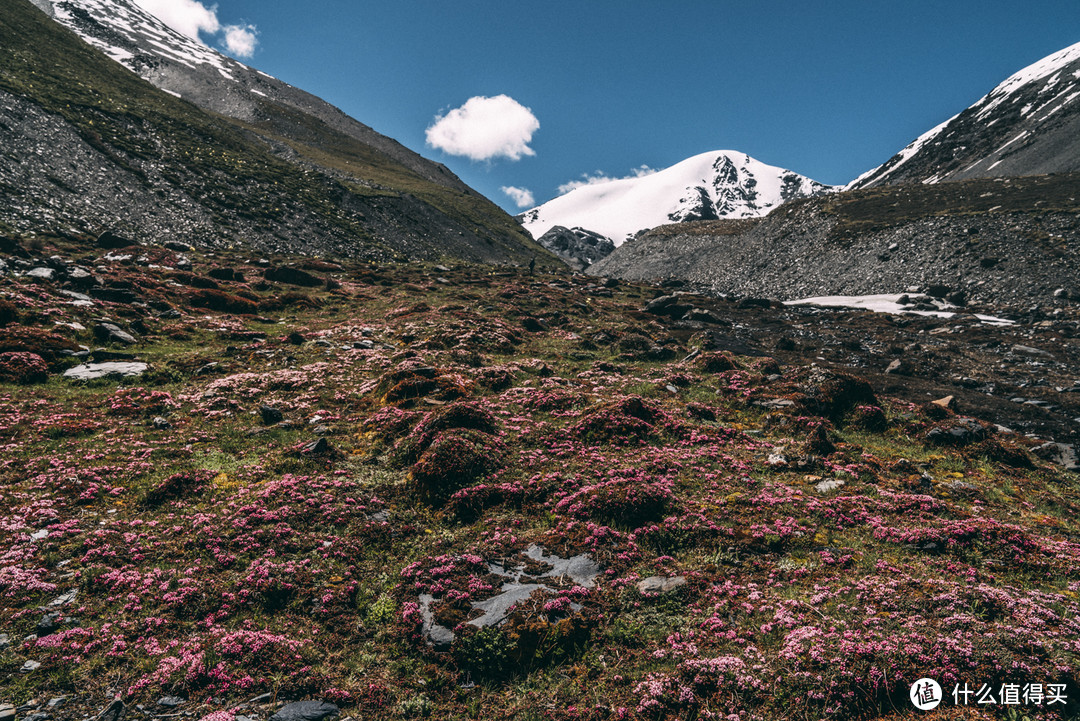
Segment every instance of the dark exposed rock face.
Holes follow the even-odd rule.
[[[556,226],[537,239],[541,246],[555,254],[573,268],[582,270],[615,251],[615,245],[611,240],[597,233],[578,227],[571,229],[560,226]]]

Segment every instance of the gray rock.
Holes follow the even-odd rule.
[[[166,430],[172,427],[171,426],[170,422],[165,418],[161,416],[157,416],[153,418],[152,423],[155,429],[162,430]]]
[[[845,484],[844,480],[834,479],[826,479],[816,484],[815,489],[817,492],[822,494],[842,488]]]
[[[77,366],[64,372],[63,377],[75,380],[91,380],[106,377],[136,377],[141,375],[149,369],[149,364],[138,362],[107,362],[105,363],[93,363]]]
[[[44,712],[37,712],[23,717],[22,721],[47,721],[51,718],[51,714]]]
[[[910,367],[904,360],[898,359],[894,359],[885,370],[885,374],[907,375],[912,371]]]
[[[330,702],[310,700],[308,701],[300,701],[288,704],[270,717],[269,721],[319,721],[339,714],[339,708]]]
[[[52,600],[49,604],[50,607],[57,607],[69,604],[74,601],[78,594],[78,588],[71,590]]]
[[[106,342],[114,342],[126,345],[131,345],[137,342],[136,338],[129,333],[114,324],[106,322],[100,322],[94,328],[94,335],[99,341]]]
[[[280,410],[272,406],[264,404],[260,406],[259,411],[262,422],[265,425],[274,425],[284,420],[284,415]]]
[[[1075,471],[1080,470],[1080,466],[1076,449],[1074,445],[1051,442],[1048,442],[1032,449],[1032,453],[1041,458],[1047,460],[1063,467],[1067,470]]]
[[[3,632],[0,636],[0,651],[4,650],[10,646],[10,636]]]
[[[168,708],[174,708],[183,704],[187,703],[187,699],[176,696],[166,696],[161,698],[157,702],[158,705]]]
[[[1051,359],[1054,357],[1052,353],[1041,349],[1019,344],[1014,344],[1011,349],[1013,353],[1035,357]]]
[[[121,721],[125,715],[126,711],[126,706],[122,700],[116,699],[97,716],[97,721]]]
[[[638,591],[644,594],[647,593],[662,594],[671,592],[688,584],[684,576],[665,577],[662,576],[654,576],[639,581],[637,585]]]
[[[24,663],[20,669],[20,673],[29,673],[34,671],[41,667],[41,663],[33,660],[29,660]]]
[[[49,636],[59,628],[60,612],[52,612],[44,615],[36,624],[35,631],[38,638]]]
[[[63,706],[67,702],[68,698],[67,696],[60,696],[62,697],[51,698],[47,703],[47,708],[58,708]]]
[[[11,704],[4,703],[6,704],[0,704],[0,721],[13,721],[16,717],[16,708]]]
[[[45,267],[38,267],[26,272],[26,277],[42,280],[50,281],[54,279],[56,272],[54,269]]]

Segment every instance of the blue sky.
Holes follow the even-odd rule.
[[[920,134],[963,109],[1018,69],[1080,40],[1080,2],[1069,0],[996,1],[942,0],[929,1],[823,0],[816,2],[644,2],[603,0],[366,2],[331,0],[311,4],[216,0],[220,23],[254,28],[258,42],[248,64],[320,96],[365,123],[430,158],[443,162],[465,181],[512,213],[520,209],[502,187],[528,189],[539,203],[556,196],[559,186],[588,175],[624,176],[643,165],[659,169],[709,150],[732,149],[828,183],[844,183],[883,161]],[[519,115],[507,131],[523,136],[530,124],[517,108],[527,108],[538,124],[516,153],[478,161],[427,144],[427,128],[474,97],[508,99],[485,109]]]

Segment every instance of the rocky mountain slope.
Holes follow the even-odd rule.
[[[672,225],[656,229],[627,244],[588,269],[589,274],[639,280],[679,279],[707,292],[746,294],[787,300],[813,296],[900,293],[910,287],[940,286],[963,293],[970,299],[1018,306],[1080,297],[1076,268],[1080,266],[1080,174],[1063,174],[1050,176],[973,180],[927,185],[885,186],[790,203],[758,221],[717,221]]]
[[[970,178],[1019,176],[1080,170],[1080,47],[1080,42],[1051,55],[1010,76],[972,106],[921,136],[884,164],[865,173],[850,184],[848,188],[863,188],[877,185],[918,182],[927,183]]]
[[[0,140],[7,160],[0,166],[1,222],[14,232],[46,225],[98,232],[112,227],[135,239],[155,239],[387,259],[455,257],[499,263],[555,262],[506,213],[468,188],[444,168],[423,159],[313,97],[254,71],[170,30],[125,0],[56,3],[52,15],[77,29],[113,58],[87,45],[25,0],[2,0],[0,36],[5,51],[0,62]],[[159,90],[116,62],[124,61],[165,88]]]
[[[554,226],[536,240],[539,244],[559,257],[571,267],[580,270],[605,257],[615,250],[615,245],[611,240],[601,235],[582,228],[567,228],[560,226]]]
[[[787,201],[831,192],[832,188],[790,171],[767,165],[744,154],[731,151],[715,151],[695,156],[663,170],[637,177],[607,180],[584,185],[517,216],[533,237],[538,238],[555,226],[579,227],[606,237],[618,247],[641,231],[668,223],[697,220],[758,217]]]

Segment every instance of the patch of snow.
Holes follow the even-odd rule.
[[[925,311],[913,310],[908,306],[899,303],[902,294],[874,294],[859,296],[829,296],[808,298],[790,301],[785,301],[785,305],[815,305],[829,307],[849,308],[881,313],[898,314],[912,314],[949,319],[956,317],[957,313],[951,311],[955,306],[939,301],[935,303],[940,309],[935,311]],[[989,324],[1012,324],[1012,321],[988,315],[974,314],[980,321]],[[912,300],[929,301],[930,297],[920,294],[908,294]]]

